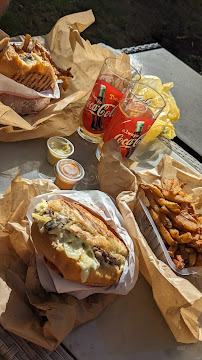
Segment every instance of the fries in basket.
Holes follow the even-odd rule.
[[[146,197],[146,205],[152,218],[158,229],[167,248],[169,254],[177,268],[181,270],[186,267],[202,266],[202,217],[195,212],[194,201],[191,196],[186,194],[183,189],[186,183],[179,184],[178,179],[163,179],[163,186],[144,184],[140,184],[140,188],[143,190]]]

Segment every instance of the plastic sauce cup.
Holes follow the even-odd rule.
[[[73,154],[74,150],[74,146],[73,145],[70,141],[65,138],[56,136],[55,136],[48,139],[47,144],[48,149],[47,152],[47,159],[48,161],[51,165],[55,165],[59,160],[64,159],[65,159]]]
[[[68,190],[72,189],[75,184],[79,181],[83,179],[85,173],[83,168],[77,161],[70,159],[65,159],[58,161],[55,167],[55,172],[56,176],[55,183],[61,190]]]

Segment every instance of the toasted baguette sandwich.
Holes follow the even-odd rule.
[[[44,200],[35,207],[35,211],[32,215],[34,221],[31,228],[31,236],[36,249],[47,265],[49,267],[64,278],[75,282],[93,286],[109,286],[118,283],[123,270],[128,253],[128,249],[124,243],[114,231],[99,217],[91,212],[81,205],[76,203],[60,199],[47,201]]]

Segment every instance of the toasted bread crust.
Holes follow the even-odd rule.
[[[48,207],[54,212],[60,213],[72,219],[72,225],[68,226],[68,230],[93,247],[98,248],[119,260],[123,265],[128,254],[128,250],[123,242],[111,232],[103,221],[92,214],[80,205],[62,200],[53,200],[48,202]],[[82,283],[81,278],[81,269],[76,259],[69,258],[63,246],[57,247],[55,242],[57,237],[46,232],[40,233],[38,225],[35,221],[32,225],[31,232],[33,242],[39,254],[50,268],[65,278],[78,283]],[[91,268],[87,279],[84,284],[92,286],[109,286],[117,283],[122,273],[123,267],[119,268],[118,266],[102,262],[97,269]]]
[[[9,42],[10,38],[7,37],[3,39],[0,41],[0,52],[4,51],[4,49],[5,51],[7,47]]]
[[[40,43],[32,39],[30,35],[26,34],[24,41],[19,45],[9,43],[10,38],[5,38],[0,41],[0,73],[14,80],[15,81],[33,89],[38,92],[54,88],[56,79],[60,79],[63,81],[62,86],[65,91],[69,85],[69,77],[72,77],[71,73],[69,68],[65,70],[58,68],[56,64],[54,63],[48,50],[43,47]]]
[[[37,91],[41,91],[49,89],[54,87],[54,85],[56,78],[54,71],[50,63],[41,59],[39,62],[35,57],[33,63],[31,62],[26,63],[23,59],[23,54],[26,58],[26,53],[22,51],[21,56],[17,53],[12,45],[9,45],[7,50],[0,56],[0,73],[24,85]]]
[[[110,254],[117,253],[123,256],[127,256],[128,251],[125,245],[121,239],[111,231],[107,225],[98,217],[94,215],[88,210],[79,204],[74,202],[67,201],[62,199],[57,200],[52,200],[48,201],[48,206],[55,212],[59,212],[64,213],[67,217],[71,217],[73,224],[69,226],[69,230],[76,235],[81,238],[86,242],[93,246],[99,247],[103,249]]]

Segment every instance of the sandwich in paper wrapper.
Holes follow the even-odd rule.
[[[138,276],[138,264],[135,258],[133,243],[124,226],[124,221],[114,203],[108,195],[97,190],[85,191],[80,191],[72,190],[70,191],[60,191],[56,194],[45,194],[32,198],[28,210],[27,215],[31,229],[31,232],[35,239],[34,243],[39,250],[40,255],[36,251],[36,257],[37,269],[40,281],[45,290],[49,292],[63,293],[67,293],[79,299],[83,299],[92,294],[97,293],[112,293],[126,295],[134,286]],[[46,239],[47,235],[39,232],[35,236],[33,229],[33,217],[39,219],[35,212],[46,202],[53,207],[60,202],[70,205],[72,212],[72,206],[76,204],[77,208],[73,210],[73,214],[84,211],[80,208],[84,206],[85,217],[84,222],[87,219],[86,212],[91,212],[87,216],[90,216],[90,223],[96,226],[92,217],[92,213],[100,219],[103,219],[108,228],[106,234],[113,242],[114,234],[108,229],[112,229],[118,235],[121,247],[120,251],[124,252],[123,246],[126,250],[124,261],[120,267],[121,271],[114,282],[112,278],[114,274],[112,270],[114,263],[117,270],[120,260],[115,259],[111,254],[106,256],[105,250],[102,254],[103,258],[98,250],[98,247],[93,247],[97,257],[95,257],[89,246],[85,243],[88,251],[91,251],[90,256],[91,260],[100,265],[104,270],[104,265],[109,271],[107,276],[103,275],[101,270],[101,277],[96,279],[95,276],[99,271],[94,271],[94,277],[92,277],[91,270],[87,274],[84,268],[82,279],[82,269],[79,270],[81,274],[79,279],[75,273],[74,266],[67,271],[65,269],[66,263],[61,271],[60,263],[63,262],[62,257],[54,265],[47,261],[45,253],[44,258],[48,264],[47,266],[42,258],[40,242]],[[51,214],[46,209],[45,214],[48,220],[47,225],[54,221],[47,217]],[[56,266],[60,267],[60,275],[56,271]],[[69,227],[72,236],[72,228],[78,224]],[[98,227],[106,226],[99,222]],[[52,232],[56,233],[53,228],[48,235]],[[78,236],[72,239],[78,241]],[[61,273],[66,275],[64,279],[61,275]],[[80,227],[77,235],[82,231]],[[68,278],[77,280],[72,281]],[[41,221],[41,214],[39,216]]]
[[[50,98],[44,97],[37,98],[37,103],[40,101],[40,105],[45,103],[45,108],[36,108],[38,110],[27,115],[27,105],[23,113],[14,111],[8,103],[4,104],[0,98],[0,140],[4,142],[20,141],[27,139],[56,136],[68,136],[74,133],[77,129],[79,125],[79,116],[87,100],[89,93],[95,82],[105,59],[110,56],[115,56],[110,50],[96,44],[91,45],[89,41],[82,38],[79,33],[83,31],[95,21],[92,10],[82,12],[65,16],[57,21],[57,22],[48,35],[37,37],[37,41],[50,51],[51,57],[58,68],[66,71],[71,68],[71,72],[73,77],[69,82],[69,87],[65,90],[61,89],[61,94],[60,98],[50,100]],[[24,41],[24,36],[20,35],[11,40],[18,42]],[[9,36],[0,29],[0,39],[4,39]],[[122,53],[119,57],[129,62],[129,56]],[[26,104],[26,97],[22,102]],[[4,100],[7,94],[3,94]],[[35,103],[36,100],[32,99]]]
[[[51,98],[56,99],[60,99],[60,90],[57,83],[61,83],[65,91],[68,87],[69,83],[69,77],[71,77],[70,69],[65,70],[59,69],[52,59],[49,51],[36,40],[32,39],[30,35],[26,34],[23,42],[12,42],[8,36],[0,41],[0,101],[4,104],[9,106],[18,113],[23,114],[30,114],[44,109],[49,103]]]

